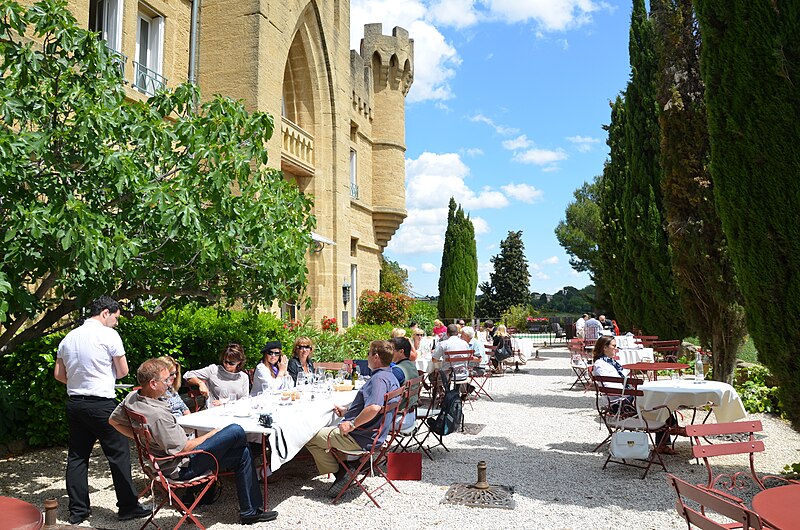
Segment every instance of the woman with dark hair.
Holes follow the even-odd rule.
[[[282,354],[282,345],[280,341],[270,341],[261,349],[262,358],[256,367],[254,372],[253,383],[250,396],[254,396],[263,390],[265,384],[270,391],[279,389],[283,379],[287,374],[288,358]]]
[[[201,369],[188,371],[184,376],[188,385],[198,385],[200,393],[206,397],[206,404],[210,402],[215,406],[221,404],[223,400],[235,400],[249,395],[249,376],[243,371],[245,364],[246,358],[242,345],[237,343],[229,343],[221,354],[219,364],[210,365]]]
[[[293,357],[289,360],[287,370],[296,384],[297,378],[299,372],[304,372],[308,375],[312,375],[314,372],[313,362],[311,358],[314,348],[313,343],[309,337],[305,336],[301,336],[296,338],[293,349]]]

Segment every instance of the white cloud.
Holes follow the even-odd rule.
[[[559,263],[559,258],[556,256],[552,256],[550,257],[545,259],[540,262],[544,265],[555,265]]]
[[[500,134],[505,136],[518,133],[518,129],[506,127],[504,126],[495,124],[493,120],[486,116],[481,114],[477,114],[469,119],[474,122],[484,123],[494,129],[496,133]]]
[[[494,272],[494,265],[490,262],[485,262],[483,263],[479,262],[478,267],[478,273],[479,283],[485,281],[490,281],[490,274]]]
[[[479,15],[475,8],[475,0],[437,0],[430,3],[429,16],[435,22],[444,25],[459,28],[467,27],[476,24],[479,18]]]
[[[600,3],[589,0],[484,0],[483,2],[487,7],[491,16],[499,18],[510,23],[533,21],[544,31],[560,31],[581,26],[591,21],[591,14],[602,7],[606,7],[604,3]]]
[[[558,171],[561,169],[556,165],[551,165],[541,169],[542,172],[553,172]]]
[[[472,157],[481,156],[485,153],[484,152],[481,148],[468,148],[464,150],[465,154]]]
[[[514,139],[503,141],[502,145],[505,149],[515,151],[522,149],[526,149],[532,145],[532,142],[523,134]]]
[[[469,217],[473,224],[474,230],[476,236],[482,234],[489,233],[490,231],[489,225],[487,221],[480,217]]]
[[[566,153],[561,149],[551,150],[534,148],[526,151],[515,154],[513,158],[515,161],[528,164],[533,164],[542,166],[554,163],[558,161],[567,159]]]
[[[527,184],[517,184],[511,183],[511,184],[500,187],[507,195],[513,197],[518,200],[523,202],[532,204],[541,200],[543,195],[543,191]]]
[[[545,281],[550,279],[550,276],[544,273],[540,272],[536,272],[532,275],[532,279]]]
[[[404,264],[400,264],[399,267],[410,273],[410,272],[414,272],[418,269],[416,267],[409,265]]]
[[[580,152],[587,152],[591,150],[594,144],[599,144],[600,140],[596,138],[591,137],[577,136],[566,137],[566,140],[576,145],[577,150]]]
[[[431,263],[426,263],[421,264],[421,268],[423,272],[428,273],[433,273],[437,272],[438,268],[437,266]]]

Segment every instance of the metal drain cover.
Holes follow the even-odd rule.
[[[478,474],[478,481],[474,484],[452,484],[445,495],[444,503],[475,507],[511,509],[515,509],[515,502],[513,498],[513,487],[488,484],[486,480],[486,463],[482,461],[477,464]]]

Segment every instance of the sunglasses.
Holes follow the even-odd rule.
[[[270,351],[266,353],[271,356],[276,356],[281,355],[281,351],[279,350],[277,351]]]
[[[308,345],[300,345],[296,348],[301,349],[308,349],[308,350],[312,349],[312,346]]]
[[[238,361],[226,360],[224,360],[223,363],[224,365],[229,366],[236,366],[240,363]]]

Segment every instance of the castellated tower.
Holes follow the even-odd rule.
[[[394,27],[391,36],[382,35],[382,24],[366,24],[361,45],[360,54],[367,68],[371,69],[372,87],[372,188],[373,222],[377,243],[381,248],[385,247],[406,216],[405,203],[405,98],[413,81],[413,40],[404,28]]]

